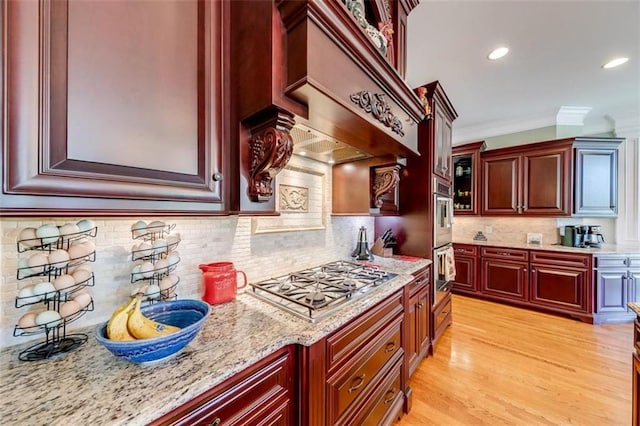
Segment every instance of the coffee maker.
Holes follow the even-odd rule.
[[[585,243],[584,238],[587,233],[588,229],[588,225],[571,225],[564,227],[564,235],[562,239],[562,245],[569,247],[585,247]]]
[[[598,225],[587,225],[587,231],[583,238],[583,242],[586,247],[600,248],[604,242],[604,237],[601,232],[601,227]]]

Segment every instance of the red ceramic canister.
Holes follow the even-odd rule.
[[[246,274],[242,271],[236,270],[233,263],[224,261],[226,262],[216,262],[198,265],[203,273],[203,294],[202,299],[211,305],[224,303],[234,300],[237,294],[237,289],[246,287],[247,279]],[[243,277],[243,281],[242,285],[238,286],[238,277],[239,273]]]

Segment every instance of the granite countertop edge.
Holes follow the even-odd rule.
[[[96,326],[83,330],[73,330],[89,334],[88,342],[75,351],[51,359],[34,362],[18,361],[18,353],[30,344],[7,348],[0,351],[1,387],[0,417],[8,424],[48,424],[144,425],[173,410],[282,348],[292,344],[310,346],[412,281],[412,274],[429,265],[431,260],[415,258],[407,261],[400,258],[376,258],[374,262],[398,276],[365,298],[354,300],[332,315],[315,323],[294,316],[259,300],[247,293],[240,293],[234,302],[212,306],[210,317],[198,336],[174,358],[153,366],[133,364],[115,357],[98,343],[94,336]]]
[[[550,251],[573,253],[590,254],[640,254],[640,244],[603,244],[601,248],[591,248],[569,247],[557,244],[530,244],[518,242],[477,241],[472,239],[454,239],[453,244],[462,244],[491,247],[498,247],[533,250]]]

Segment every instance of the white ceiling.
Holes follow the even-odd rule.
[[[563,106],[592,107],[584,121],[585,129],[611,130],[616,122],[640,124],[640,1],[571,1],[529,1],[519,0],[489,1],[423,0],[410,15],[408,21],[407,82],[412,88],[439,79],[459,116],[454,123],[454,143],[554,125],[558,111]],[[505,44],[510,50],[508,55],[496,62],[485,59],[491,49]],[[629,62],[617,68],[605,70],[600,65],[617,56],[630,57]]]

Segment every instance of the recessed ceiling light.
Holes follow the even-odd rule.
[[[335,164],[335,160],[331,159],[329,159],[328,162],[328,164]]]
[[[627,62],[629,58],[625,57],[620,57],[612,60],[602,65],[602,68],[608,69],[609,68],[613,68],[621,65]]]
[[[509,51],[510,50],[506,47],[499,47],[490,52],[488,56],[486,57],[490,60],[495,60],[500,58],[506,55]]]
[[[305,156],[307,154],[306,151],[302,150],[301,152],[300,150],[298,154],[302,156]]]

